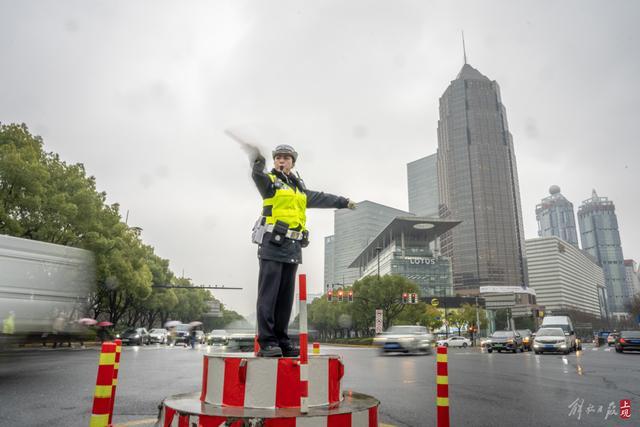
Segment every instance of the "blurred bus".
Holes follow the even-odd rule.
[[[12,343],[23,343],[27,341],[46,339],[50,336],[57,337],[56,341],[70,340],[75,335],[80,335],[86,333],[86,329],[76,321],[86,314],[89,294],[95,285],[95,267],[93,255],[90,251],[32,240],[0,235],[0,348]]]

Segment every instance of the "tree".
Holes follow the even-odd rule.
[[[355,317],[360,324],[366,324],[369,328],[374,326],[375,322],[375,310],[379,309],[383,310],[383,325],[385,329],[392,325],[398,316],[407,308],[407,304],[402,304],[402,293],[419,293],[418,286],[414,283],[402,276],[390,275],[386,275],[379,278],[376,276],[368,276],[354,283],[353,287],[354,297],[354,301],[352,311]]]

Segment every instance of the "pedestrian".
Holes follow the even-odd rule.
[[[295,291],[295,278],[298,265],[302,263],[302,248],[308,246],[309,240],[306,225],[306,208],[346,208],[355,209],[356,204],[347,198],[307,189],[299,174],[291,173],[298,159],[298,154],[290,145],[278,145],[272,153],[274,167],[269,173],[265,172],[266,159],[256,151],[253,161],[252,177],[263,200],[262,213],[253,230],[253,242],[258,244],[259,271],[257,309],[258,339],[260,349],[257,356],[270,357],[298,357],[299,349],[292,345],[288,333],[288,328]]]
[[[197,336],[197,328],[195,325],[191,330],[189,336],[190,344],[192,349],[195,349],[196,342]]]

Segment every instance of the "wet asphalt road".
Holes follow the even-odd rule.
[[[489,354],[473,349],[449,349],[449,377],[451,422],[453,426],[570,426],[637,425],[640,421],[640,354],[618,354],[609,349],[585,347],[584,351],[567,355],[535,355],[531,352],[514,354]],[[97,367],[98,352],[96,348],[80,349],[50,349],[24,349],[0,355],[0,426],[88,426]],[[345,365],[344,388],[372,395],[381,400],[380,423],[399,426],[435,426],[435,356],[379,356],[375,349],[322,346],[322,352],[342,354]],[[203,347],[197,350],[154,345],[143,347],[125,347],[122,355],[114,420],[116,424],[151,425],[150,420],[157,416],[157,405],[166,396],[200,390],[202,353],[220,349]],[[617,412],[620,399],[631,399],[631,420],[621,420]],[[607,415],[611,401],[617,413]],[[148,419],[148,424],[138,423]]]

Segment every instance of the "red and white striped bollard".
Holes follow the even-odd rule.
[[[300,409],[301,413],[308,413],[308,380],[309,376],[308,371],[308,336],[307,313],[307,301],[306,274],[299,274],[299,301],[300,305],[299,310],[299,334],[300,356],[300,378],[301,386]]]

